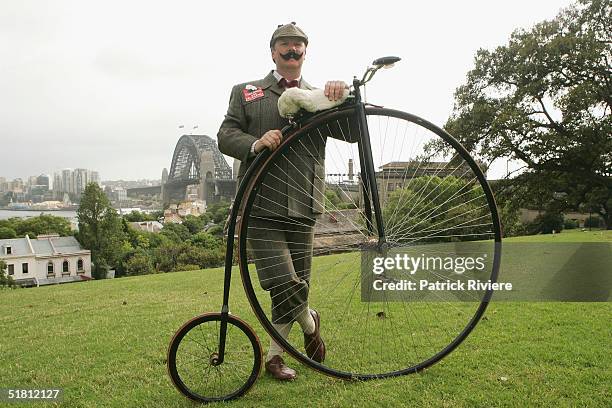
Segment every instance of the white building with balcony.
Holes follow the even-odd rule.
[[[48,235],[40,235],[35,239],[30,239],[26,234],[25,238],[7,239],[0,240],[0,257],[7,265],[6,273],[13,278],[18,285],[27,286],[37,286],[88,280],[92,279],[91,274],[91,251],[82,248],[75,237],[61,237],[55,233]]]

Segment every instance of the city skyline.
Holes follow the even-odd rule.
[[[75,197],[80,197],[89,183],[94,182],[104,188],[108,187],[113,191],[117,190],[161,185],[161,179],[117,180],[101,180],[99,172],[90,169],[78,168],[62,168],[64,169],[38,175],[32,175],[25,177],[10,178],[0,175],[0,194],[9,193],[13,193],[12,198],[17,200],[17,202],[27,202],[31,201],[38,202],[51,200],[61,198],[63,193],[71,194]],[[164,168],[161,173],[168,171]]]
[[[534,2],[521,0],[512,4],[478,1],[466,3],[433,2],[411,5],[409,10],[397,3],[379,3],[366,13],[351,13],[346,22],[364,29],[351,30],[350,40],[345,36],[338,42],[338,28],[335,24],[323,25],[317,4],[295,13],[282,9],[270,10],[253,3],[221,3],[212,8],[205,3],[188,1],[172,7],[151,3],[57,1],[51,4],[29,1],[5,3],[0,18],[0,31],[8,41],[0,42],[5,55],[12,56],[4,61],[0,85],[5,99],[11,101],[0,113],[0,135],[11,142],[11,154],[3,157],[0,174],[12,179],[29,174],[45,174],[59,163],[70,163],[71,168],[95,168],[109,180],[158,178],[162,168],[170,166],[173,150],[180,136],[191,132],[215,137],[225,112],[232,85],[262,77],[273,67],[268,48],[269,37],[278,23],[295,21],[308,33],[310,40],[303,73],[308,82],[319,87],[332,78],[350,82],[353,75],[360,75],[372,59],[385,55],[397,55],[404,58],[395,68],[378,77],[368,88],[367,95],[370,101],[414,113],[442,127],[453,110],[453,92],[464,82],[478,48],[491,49],[506,42],[514,29],[527,28],[542,20],[554,18],[560,9],[570,4],[569,0]],[[329,14],[344,16],[355,6],[350,2],[326,2]],[[256,23],[239,30],[234,30],[236,9]],[[506,162],[497,163],[505,174]],[[113,21],[113,29],[109,30],[107,21]],[[138,20],[138,30],[134,30],[134,20]]]
[[[24,175],[16,177],[8,177],[5,175],[0,174],[0,182],[10,182],[20,180],[25,184],[32,184],[31,181],[33,178],[37,178],[43,176],[49,177],[51,186],[53,183],[52,177],[57,173],[59,173],[64,170],[76,170],[80,168],[68,167],[63,168],[59,169],[48,172],[43,172],[37,175]],[[101,177],[97,177],[100,179],[100,184],[109,183],[116,183],[123,182],[127,183],[134,182],[161,182],[161,178],[147,178],[131,179],[127,178],[111,179],[102,179]]]

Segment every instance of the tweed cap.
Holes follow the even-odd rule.
[[[308,45],[308,38],[304,31],[297,26],[295,22],[291,22],[291,23],[283,25],[279,25],[272,35],[270,42],[270,48],[273,48],[275,41],[280,38],[287,37],[297,37],[303,40],[305,45]]]

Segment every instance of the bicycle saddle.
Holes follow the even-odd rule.
[[[292,117],[301,109],[312,113],[332,108],[342,104],[349,95],[349,90],[345,88],[343,96],[339,100],[331,101],[324,95],[324,89],[307,90],[296,88],[289,88],[281,95],[278,101],[278,107],[280,116],[285,118]]]

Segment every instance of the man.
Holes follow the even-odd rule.
[[[257,271],[262,288],[270,292],[272,303],[272,324],[283,337],[287,338],[293,322],[297,321],[304,333],[304,346],[307,355],[315,361],[323,362],[325,355],[325,346],[320,334],[320,315],[308,306],[308,296],[315,217],[322,212],[324,173],[322,165],[324,159],[325,141],[321,138],[302,145],[308,150],[308,155],[295,152],[297,160],[287,164],[287,168],[272,175],[274,179],[265,181],[258,195],[249,223],[248,242],[254,254]],[[217,136],[220,151],[241,161],[238,178],[243,176],[256,155],[264,149],[275,150],[282,141],[281,129],[288,123],[286,119],[280,117],[277,105],[278,99],[285,89],[296,86],[302,89],[313,89],[300,75],[305,58],[308,41],[306,34],[294,23],[279,26],[274,32],[270,41],[271,57],[277,67],[263,79],[233,86],[228,110]],[[296,378],[296,371],[286,366],[282,358],[283,349],[272,339],[265,366],[267,372],[278,380],[292,380]],[[325,95],[331,100],[337,100],[342,97],[346,84],[341,81],[328,81],[325,87]],[[312,195],[306,195],[300,179],[321,180],[320,188],[315,187]]]

